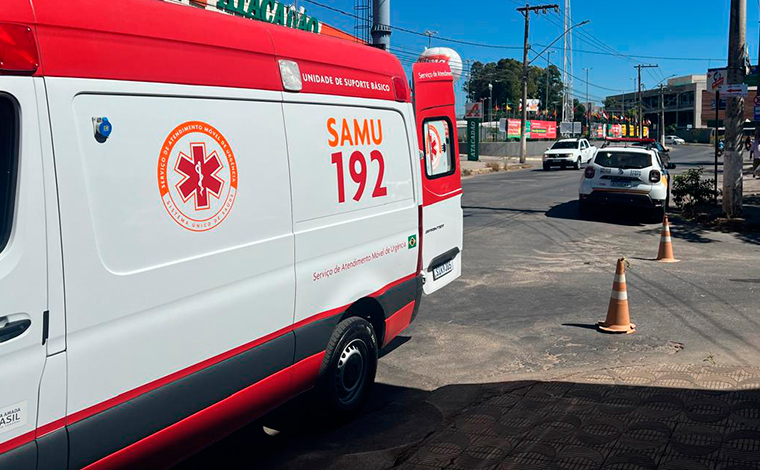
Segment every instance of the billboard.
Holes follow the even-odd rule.
[[[507,138],[520,138],[520,120],[510,119],[508,121],[508,125]]]
[[[557,139],[557,123],[552,121],[544,121],[530,120],[526,122],[526,137],[530,139]],[[510,119],[507,122],[507,138],[520,138],[520,120]]]
[[[528,138],[537,139],[551,139],[553,140],[557,138],[557,123],[552,121],[537,121],[533,120],[535,121],[531,121],[531,131]]]
[[[603,139],[606,137],[606,133],[605,126],[604,124],[594,124],[592,130],[592,138]]]
[[[536,112],[536,114],[539,110],[539,106],[540,100],[536,99],[528,99],[527,102],[527,111],[530,112]],[[522,99],[520,102],[519,110],[522,111]]]
[[[623,135],[622,126],[619,124],[613,124],[611,125],[610,126],[610,137],[616,138],[620,138],[624,136]]]

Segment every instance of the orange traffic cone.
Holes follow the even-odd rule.
[[[663,226],[657,259],[657,261],[665,263],[674,263],[679,262],[674,257],[671,232],[667,215],[664,216]]]
[[[630,334],[635,332],[636,325],[630,322],[628,301],[625,272],[625,258],[620,258],[617,264],[617,268],[612,290],[606,321],[598,323],[598,327],[600,331],[609,333]]]

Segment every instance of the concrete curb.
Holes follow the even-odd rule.
[[[535,168],[533,167],[535,166],[526,164],[525,165],[516,165],[507,165],[503,167],[498,171],[496,171],[490,168],[462,169],[461,174],[462,178],[468,178],[481,175],[488,174],[505,173],[518,171],[522,171]]]

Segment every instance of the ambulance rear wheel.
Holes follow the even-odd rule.
[[[376,335],[371,324],[362,318],[354,317],[345,320],[338,325],[329,342],[319,374],[317,389],[320,399],[326,407],[327,418],[338,422],[353,419],[361,410],[369,398],[377,370],[378,354],[378,345]]]

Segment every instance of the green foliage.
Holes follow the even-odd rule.
[[[686,173],[673,177],[672,195],[674,203],[679,207],[687,211],[691,211],[702,205],[709,204],[713,197],[714,179],[702,179],[703,168],[689,169]]]
[[[666,127],[666,134],[669,135],[674,135],[676,132],[677,128],[675,124],[672,124]]]
[[[488,110],[489,84],[493,84],[493,105],[499,107],[500,111],[494,113],[494,119],[517,114],[522,94],[521,88],[523,68],[522,62],[512,59],[502,59],[497,62],[484,63],[476,62],[472,64],[470,79],[464,83],[463,88],[468,95],[470,101],[485,101]],[[549,87],[548,101],[550,110],[556,110],[561,114],[562,88],[561,74],[557,66],[551,65],[548,69],[531,65],[528,70],[528,99],[541,99],[540,107],[542,111],[546,109],[546,86],[548,77]],[[509,112],[505,112],[505,105],[509,105],[513,109]]]

